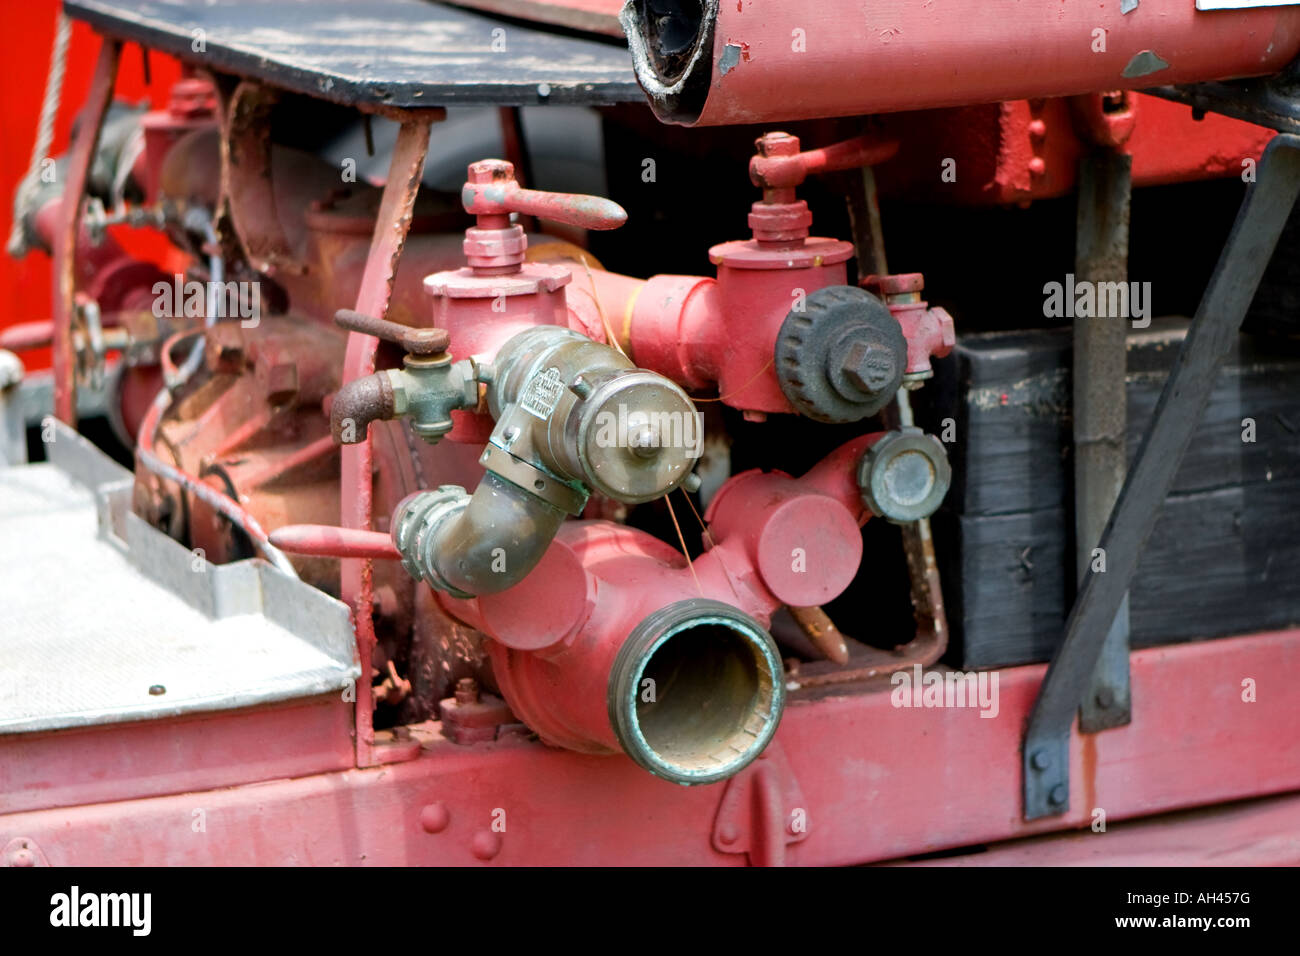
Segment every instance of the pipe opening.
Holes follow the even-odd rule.
[[[643,37],[657,74],[667,83],[675,82],[682,75],[701,37],[704,18],[703,4],[699,0],[638,0],[636,7]]]
[[[629,0],[620,15],[638,80],[648,95],[656,115],[665,122],[691,124],[697,119],[703,107],[711,83],[715,26],[719,0]]]
[[[696,600],[679,602],[647,618],[626,641],[611,676],[611,718],[622,748],[640,765],[661,777],[685,784],[713,782],[731,776],[755,759],[769,742],[779,721],[784,700],[781,661],[771,638],[758,623],[741,612],[719,602]]]

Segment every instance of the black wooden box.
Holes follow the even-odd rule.
[[[1069,329],[968,335],[940,366],[919,416],[938,435],[949,417],[957,434],[948,447],[954,470],[953,488],[933,524],[952,633],[949,661],[963,668],[985,668],[1048,660],[1059,642],[1074,591],[1073,476]],[[1228,358],[1139,567],[1130,596],[1134,647],[1208,639],[1300,624],[1300,347],[1286,340],[1246,337]],[[1132,460],[1184,333],[1185,323],[1166,320],[1129,336],[1127,386],[1129,455]],[[1254,441],[1243,441],[1244,418],[1254,421]]]

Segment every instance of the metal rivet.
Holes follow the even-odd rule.
[[[1051,789],[1049,796],[1049,800],[1054,805],[1060,805],[1065,803],[1067,795],[1067,790],[1064,784],[1058,784]]]
[[[1041,748],[1032,752],[1031,759],[1031,766],[1035,769],[1041,771],[1045,770],[1051,766],[1051,756],[1045,748]]]
[[[420,825],[428,833],[438,833],[444,831],[449,824],[449,812],[444,803],[438,801],[424,807],[420,814]]]
[[[476,858],[486,861],[495,857],[500,852],[502,841],[500,835],[491,831],[480,831],[474,835],[471,844],[471,851]]]

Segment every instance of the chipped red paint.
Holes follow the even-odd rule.
[[[694,109],[660,110],[665,119],[690,125],[723,125],[885,113],[1019,99],[1077,95],[1112,89],[1131,89],[1275,73],[1300,54],[1300,9],[1279,7],[1199,12],[1193,3],[1146,4],[1125,15],[1117,4],[1074,3],[1027,4],[1014,0],[988,0],[959,14],[944,5],[887,0],[864,8],[860,0],[827,0],[817,4],[759,4],[738,10],[728,3],[718,5],[711,56],[706,52],[699,69],[709,71],[707,99]]]

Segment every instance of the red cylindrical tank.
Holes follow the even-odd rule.
[[[1300,10],[1293,6],[1201,11],[1191,0],[1144,0],[1124,13],[1120,2],[989,0],[976,4],[922,3],[901,0],[822,0],[817,4],[762,3],[751,0],[682,0],[665,16],[662,5],[633,0],[622,15],[638,76],[660,120],[685,125],[723,125],[876,113],[1157,86],[1269,74],[1278,71],[1300,53]]]

